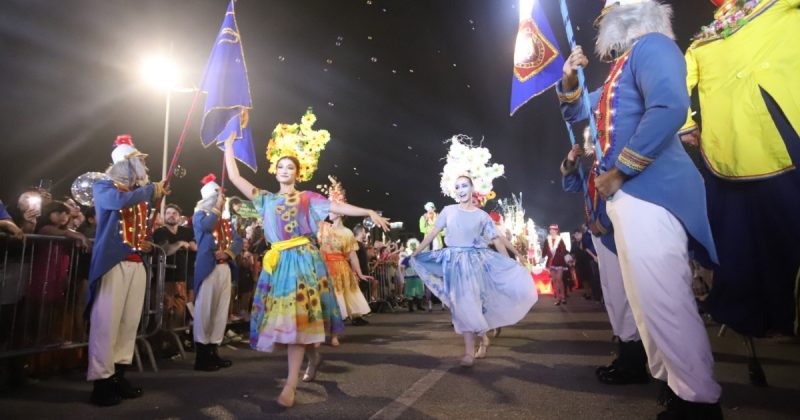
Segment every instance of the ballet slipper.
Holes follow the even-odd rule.
[[[340,344],[338,337],[334,336],[331,339],[331,346],[334,347],[338,347]]]

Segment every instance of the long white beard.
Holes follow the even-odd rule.
[[[112,165],[107,169],[106,174],[113,180],[130,188],[137,186],[143,186],[149,183],[149,179],[146,168],[142,162],[138,159],[131,161],[125,160]]]
[[[627,51],[637,39],[646,34],[654,32],[661,33],[674,40],[675,38],[671,23],[673,12],[670,5],[660,3],[654,0],[650,0],[643,3],[630,5],[613,7],[601,20],[595,49],[598,56],[601,60],[610,61]]]
[[[197,202],[195,210],[201,210],[206,212],[210,212],[215,207],[218,197],[217,193],[213,195]]]

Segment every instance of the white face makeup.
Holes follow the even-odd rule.
[[[287,184],[291,184],[295,182],[296,178],[297,168],[292,160],[288,159],[283,159],[278,162],[276,170],[276,178],[280,183]]]
[[[459,203],[466,203],[470,201],[472,196],[473,190],[474,189],[469,179],[464,177],[459,177],[456,181],[455,188],[456,194],[456,198]]]

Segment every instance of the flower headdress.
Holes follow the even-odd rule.
[[[329,185],[317,185],[317,189],[318,189],[322,192],[328,196],[329,200],[333,202],[346,203],[346,192],[343,187],[341,183],[333,176],[329,175],[328,178],[331,184]]]
[[[491,154],[487,148],[479,146],[473,146],[470,137],[463,135],[457,135],[446,141],[451,143],[441,177],[440,187],[444,195],[456,199],[455,182],[458,177],[467,176],[472,180],[475,191],[483,202],[495,198],[492,184],[493,180],[504,174],[504,166],[496,163],[490,164]]]
[[[270,163],[269,172],[273,174],[277,173],[277,163],[282,157],[291,156],[297,158],[300,164],[298,181],[307,181],[311,179],[317,168],[321,150],[325,149],[326,145],[330,140],[330,133],[326,130],[315,130],[311,128],[317,120],[310,106],[299,123],[290,124],[280,123],[276,126],[268,143],[266,154]]]

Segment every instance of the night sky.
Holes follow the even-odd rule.
[[[518,13],[515,0],[268,0],[239,0],[236,12],[250,78],[254,107],[250,116],[259,164],[257,175],[240,165],[241,173],[255,185],[275,191],[278,184],[266,170],[265,146],[276,123],[297,121],[310,105],[319,118],[314,128],[326,128],[333,134],[313,180],[297,187],[312,190],[331,173],[341,179],[353,204],[383,210],[385,215],[414,227],[426,201],[434,201],[439,208],[452,202],[439,191],[439,176],[448,147],[442,141],[461,132],[490,148],[494,162],[505,164],[506,176],[494,182],[499,199],[521,192],[527,213],[539,226],[555,222],[570,230],[582,222],[583,206],[581,196],[561,192],[558,164],[570,147],[553,90],[541,95],[509,118],[509,101]],[[160,180],[166,95],[140,82],[139,67],[142,57],[170,49],[181,68],[183,86],[197,85],[227,6],[227,0],[63,0],[4,0],[0,6],[0,28],[3,149],[0,196],[7,204],[13,202],[24,187],[36,185],[41,177],[53,179],[55,197],[66,195],[73,180],[82,173],[107,169],[115,135],[129,132],[140,150],[150,154],[151,179]],[[198,137],[201,108],[194,120],[179,164],[187,169],[186,177],[173,180],[173,199],[188,213],[199,197],[200,179],[209,172],[221,172],[222,152],[203,148]],[[691,36],[712,18],[713,5],[701,0],[674,0],[676,34],[681,48],[687,47]],[[595,32],[591,24],[603,4],[598,0],[568,0],[579,43],[592,52]],[[169,132],[171,157],[193,94],[175,93],[173,99]],[[556,0],[542,0],[563,54],[568,52]],[[594,59],[586,70],[590,87],[596,88],[606,75],[609,66]]]

